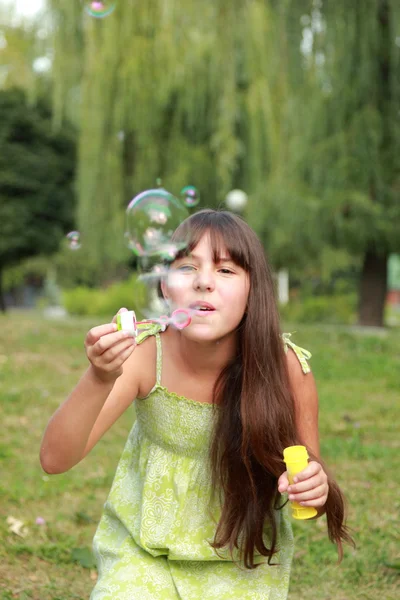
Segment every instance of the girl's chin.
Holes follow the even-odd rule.
[[[216,327],[194,324],[192,323],[191,325],[181,331],[184,338],[190,341],[202,343],[217,343],[231,332],[223,331],[219,331]]]

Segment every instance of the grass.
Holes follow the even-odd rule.
[[[61,322],[47,321],[37,314],[15,313],[0,318],[0,385],[3,430],[0,442],[0,537],[0,599],[60,600],[88,598],[97,576],[90,552],[92,538],[126,437],[132,423],[132,413],[127,411],[85,460],[68,473],[50,477],[41,470],[38,457],[41,438],[49,417],[75,384],[86,365],[83,343],[84,334],[94,321],[71,319]],[[324,519],[295,525],[296,547],[289,600],[396,600],[399,596],[399,524],[400,500],[396,493],[400,461],[400,438],[398,432],[400,341],[396,330],[380,336],[314,326],[288,328],[299,331],[292,338],[313,352],[312,365],[320,393],[320,429],[322,452],[348,498],[350,524],[357,544],[357,549],[346,548],[343,563],[337,566],[335,549],[327,539]],[[10,516],[23,522],[28,531],[24,538],[11,532],[6,518]],[[36,525],[37,516],[47,521],[45,525]]]

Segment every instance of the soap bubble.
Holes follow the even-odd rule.
[[[246,205],[248,200],[248,196],[243,190],[237,189],[232,189],[227,195],[225,200],[227,207],[231,210],[236,212],[240,212],[244,209]]]
[[[115,9],[116,5],[116,1],[103,0],[105,1],[95,0],[89,1],[85,0],[85,9],[87,13],[91,16],[98,18],[102,18],[107,16],[111,14]]]
[[[197,188],[193,186],[185,186],[180,193],[181,198],[183,202],[186,207],[191,208],[196,207],[200,200],[200,194]]]
[[[187,283],[187,276],[181,270],[177,269],[170,268],[167,274],[167,284],[169,288],[174,288],[174,289],[186,287]]]
[[[184,242],[175,243],[171,241],[172,235],[181,222],[188,217],[188,211],[175,197],[163,188],[147,190],[134,197],[127,207],[127,238],[129,246],[137,257],[158,257],[163,260],[173,261],[178,252],[186,246]]]
[[[164,265],[160,264],[156,264],[150,271],[140,274],[138,278],[140,281],[147,282],[158,282],[168,277],[169,271],[168,267]]]
[[[72,250],[76,250],[80,248],[81,246],[80,233],[77,231],[70,231],[66,236],[68,247]]]

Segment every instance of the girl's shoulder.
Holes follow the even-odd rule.
[[[165,331],[165,326],[158,323],[152,323],[148,323],[138,324],[137,327],[138,334],[137,332],[136,340],[137,344],[141,344],[148,338]]]
[[[282,333],[282,340],[284,345],[284,349],[287,354],[289,348],[293,350],[299,361],[301,365],[303,373],[308,373],[312,371],[307,361],[312,357],[312,354],[307,350],[297,345],[290,339],[292,334],[290,333]]]

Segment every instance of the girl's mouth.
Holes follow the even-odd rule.
[[[214,306],[210,303],[201,301],[202,302],[192,303],[189,308],[195,313],[195,314],[203,316],[211,314],[216,310]]]

